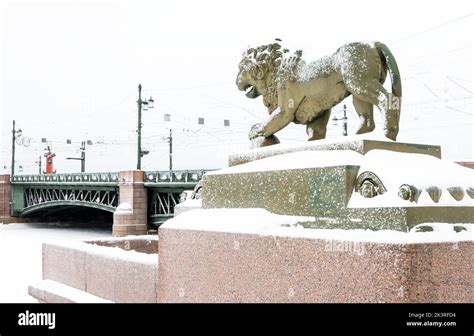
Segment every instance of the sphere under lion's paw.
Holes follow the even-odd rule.
[[[263,124],[259,123],[257,123],[252,126],[248,134],[249,141],[250,140],[252,140],[260,136],[263,136]]]
[[[280,143],[279,139],[274,135],[268,136],[270,137],[259,136],[251,140],[251,142],[250,149],[264,147],[273,145],[278,144]]]

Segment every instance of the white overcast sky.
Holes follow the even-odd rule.
[[[145,97],[154,96],[155,109],[143,112],[143,147],[151,152],[143,160],[143,169],[168,169],[168,143],[163,139],[171,126],[174,133],[174,165],[175,169],[214,168],[225,166],[229,152],[247,150],[247,134],[250,126],[268,116],[260,98],[251,101],[236,89],[235,79],[242,52],[250,45],[268,43],[278,36],[289,49],[303,49],[305,58],[312,59],[332,53],[342,44],[353,41],[382,41],[388,45],[398,61],[403,83],[403,104],[399,141],[442,145],[444,157],[451,160],[473,160],[472,64],[473,60],[472,45],[473,19],[472,1],[281,1],[141,1],[1,1],[1,92],[2,170],[10,171],[11,123],[15,118],[24,136],[31,139],[29,147],[17,146],[17,164],[22,165],[24,173],[37,172],[36,161],[45,147],[40,138],[46,138],[56,154],[55,165],[59,173],[79,171],[79,162],[65,159],[77,155],[81,140],[93,140],[93,145],[87,147],[86,171],[116,171],[136,168],[137,85],[142,83]],[[304,126],[294,125],[279,133],[280,141],[287,143],[303,142],[306,138]],[[349,132],[353,133],[358,121],[349,98]],[[328,137],[341,135],[342,125],[330,125]],[[375,111],[377,128],[381,130],[379,113]],[[172,122],[163,122],[163,114],[170,114]],[[333,109],[333,115],[340,116],[341,105]],[[206,118],[204,127],[197,123],[198,117]],[[230,119],[230,127],[223,127],[223,119]],[[74,142],[66,145],[66,138]]]

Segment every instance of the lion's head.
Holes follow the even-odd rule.
[[[281,46],[277,43],[271,43],[273,44],[264,45],[254,48],[249,48],[243,53],[243,57],[239,65],[239,71],[236,82],[238,89],[246,92],[246,96],[249,98],[256,98],[262,94],[264,97],[264,103],[268,108],[273,102],[271,88],[274,83],[273,77],[281,63],[282,55]]]
[[[243,53],[243,57],[239,64],[239,72],[237,76],[236,85],[240,91],[245,91],[248,98],[256,98],[263,94],[263,103],[268,109],[270,113],[277,108],[278,101],[277,90],[282,84],[281,77],[289,78],[281,75],[289,69],[291,73],[298,62],[301,55],[300,50],[295,54],[299,57],[284,58],[285,54],[288,53],[288,49],[281,49],[280,43],[272,43],[254,48],[249,48]]]

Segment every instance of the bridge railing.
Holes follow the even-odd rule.
[[[80,184],[89,183],[106,184],[110,183],[114,184],[118,184],[119,174],[112,172],[104,172],[102,173],[74,173],[52,174],[41,174],[19,175],[14,175],[12,179],[12,183],[28,184],[43,183],[82,183]]]
[[[169,171],[145,171],[144,183],[162,183],[166,182],[171,183],[195,183],[199,182],[202,178],[204,174],[211,170],[181,170],[177,171],[172,171],[172,173]]]
[[[72,184],[119,184],[119,172],[103,172],[101,173],[73,173],[51,174],[40,174],[18,175],[14,175],[12,179],[12,183],[17,184],[59,183]],[[196,183],[200,181],[205,173],[211,170],[180,170],[169,172],[171,171],[158,171],[144,171],[144,183]]]

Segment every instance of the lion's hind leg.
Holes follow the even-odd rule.
[[[382,117],[384,121],[384,133],[386,137],[395,141],[399,128],[399,114],[398,110],[389,108],[389,102],[390,96],[388,92],[378,80],[372,80],[368,81],[350,81],[350,83],[347,87],[354,97],[364,102],[369,103],[378,107],[382,114]],[[357,109],[356,103],[355,105]]]
[[[320,115],[311,122],[307,124],[306,129],[307,134],[308,136],[308,141],[310,141],[324,139],[326,135],[327,128],[327,124],[331,113],[331,109],[330,109],[323,111]]]
[[[373,104],[365,101],[353,95],[353,104],[358,115],[360,119],[360,123],[358,128],[356,134],[362,134],[370,132],[374,130],[375,126],[373,118]]]

